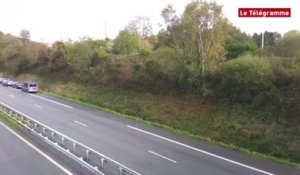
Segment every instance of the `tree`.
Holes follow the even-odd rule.
[[[264,47],[271,47],[275,46],[275,42],[274,33],[272,32],[265,31],[264,34]]]
[[[124,55],[130,54],[135,50],[138,48],[139,36],[136,32],[129,31],[128,29],[123,29],[125,30],[120,31],[118,35],[114,41],[113,52],[119,54],[126,54]]]
[[[50,60],[49,65],[50,71],[55,71],[63,69],[68,67],[69,54],[67,46],[64,42],[56,41],[52,46],[50,52]]]
[[[162,11],[162,15],[164,18],[166,25],[166,31],[163,33],[168,36],[164,38],[172,42],[171,46],[175,48],[180,48],[183,52],[184,57],[184,61],[191,69],[196,76],[200,75],[203,77],[205,73],[205,69],[206,65],[214,64],[214,62],[218,62],[218,60],[224,58],[225,54],[225,50],[224,46],[225,38],[227,32],[226,21],[222,15],[222,7],[214,2],[207,2],[198,0],[192,2],[187,5],[183,14],[181,18],[177,17],[176,13],[170,5]]]
[[[128,25],[125,29],[126,29],[132,33],[135,33],[139,35],[138,47],[138,51],[141,56],[148,56],[153,49],[154,48],[154,44],[152,44],[153,40],[152,28],[152,24],[149,18],[147,17],[136,17],[135,19],[130,21]]]
[[[300,42],[300,32],[295,30],[293,30],[288,32],[287,32],[279,42],[278,45],[277,54],[284,57],[299,58],[300,58],[300,52],[299,48]]]
[[[37,64],[39,55],[41,51],[43,48],[42,44],[35,42],[27,41],[29,42],[22,42],[22,39],[18,37],[13,36],[9,34],[5,35],[4,34],[0,35],[0,65],[4,67],[9,72],[14,74],[18,74],[23,72],[29,69]]]
[[[263,36],[264,38],[264,47],[271,48],[275,46],[281,38],[281,34],[280,34],[277,32],[271,32],[265,31]],[[259,34],[255,33],[254,33],[252,37],[252,39],[256,44],[259,47],[261,47],[262,43],[262,33]]]
[[[254,33],[252,37],[252,39],[255,43],[257,46],[258,47],[260,48],[262,43],[262,34],[260,33],[261,34],[255,33]]]
[[[4,38],[0,40],[1,49],[0,50],[1,61],[5,61],[11,59],[12,59],[18,56],[22,49],[23,45],[21,41],[15,37],[11,36],[12,35],[7,35],[3,37]]]
[[[158,45],[162,45],[161,46],[165,45],[171,47],[175,47],[179,46],[177,36],[180,32],[181,31],[177,31],[180,29],[179,24],[180,24],[180,20],[176,13],[176,10],[173,9],[172,5],[168,5],[167,7],[162,10],[161,16],[163,17],[165,24],[165,29],[161,29],[158,35],[158,39],[159,41]]]
[[[151,36],[152,34],[152,24],[149,18],[147,17],[137,17],[133,20],[131,20],[126,28],[128,30],[132,32],[135,32],[139,34],[142,38],[146,38]]]
[[[20,33],[20,37],[24,40],[26,41],[30,40],[30,32],[27,30],[21,30]]]
[[[226,56],[227,59],[237,58],[238,57],[245,54],[254,52],[257,48],[256,44],[252,39],[252,38],[245,33],[242,33],[240,30],[233,26],[230,26],[229,32],[226,38],[226,43],[225,45],[227,53]]]
[[[95,52],[93,48],[93,43],[85,39],[82,40],[73,44],[70,44],[69,49],[69,57],[68,61],[72,69],[81,72],[88,70],[88,66],[90,65],[92,57],[93,56]]]

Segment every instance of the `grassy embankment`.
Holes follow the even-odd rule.
[[[297,127],[299,127],[299,121],[295,120],[292,121],[264,111],[257,111],[248,107],[235,105],[235,106],[214,103],[207,100],[191,96],[188,97],[171,94],[167,95],[132,91],[133,90],[122,90],[114,88],[101,88],[86,84],[84,85],[69,81],[67,82],[54,80],[50,78],[44,79],[40,77],[29,75],[21,75],[18,79],[29,79],[38,81],[42,90],[49,94],[58,96],[96,108],[122,116],[137,120],[149,124],[157,126],[185,135],[217,144],[247,153],[268,159],[288,164],[300,168],[300,143],[296,141],[290,142],[299,135]]]

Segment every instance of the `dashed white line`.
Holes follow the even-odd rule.
[[[10,97],[14,98],[15,96],[13,94],[9,94]]]
[[[43,97],[33,94],[29,94],[32,96],[45,100],[56,104],[59,105],[63,106],[67,108],[71,109],[74,107],[67,105],[66,105],[62,103],[57,102]]]
[[[55,165],[64,172],[69,175],[73,175],[73,173],[72,173],[64,167],[58,163],[46,154],[32,144],[28,141],[22,137],[14,131],[1,122],[0,123],[1,125],[17,137],[26,144],[36,151],[49,161]]]
[[[148,152],[162,158],[174,163],[176,163],[178,162],[174,160],[162,155],[150,150],[148,150]]]
[[[38,105],[34,104],[35,107],[42,109],[42,107]]]
[[[88,125],[78,121],[74,120],[74,122],[80,125],[87,127]]]
[[[256,168],[239,162],[223,157],[206,151],[190,146],[180,142],[178,142],[174,140],[158,135],[141,129],[128,125],[127,126],[127,127],[140,132],[156,137],[170,142],[184,147],[187,148],[197,151],[210,156],[226,161],[239,166],[247,168],[258,172],[269,175],[275,175],[275,174],[259,169]]]

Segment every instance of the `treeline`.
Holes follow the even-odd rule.
[[[213,2],[193,1],[187,5],[182,15],[178,16],[175,10],[170,5],[163,9],[161,15],[164,20],[164,24],[157,35],[153,35],[150,20],[146,17],[139,17],[133,20],[121,31],[115,39],[96,40],[89,38],[83,38],[78,41],[57,41],[50,46],[43,43],[31,41],[29,31],[22,30],[19,37],[8,34],[0,33],[0,68],[11,74],[20,74],[29,72],[44,76],[51,76],[66,81],[75,81],[97,86],[110,86],[120,88],[164,93],[172,91],[181,94],[192,94],[227,103],[248,105],[257,108],[265,108],[273,112],[295,119],[300,113],[300,31],[290,31],[282,36],[276,32],[264,32],[264,49],[261,48],[262,34],[247,35],[231,24],[223,15],[221,6]]]

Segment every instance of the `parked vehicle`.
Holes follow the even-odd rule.
[[[16,85],[16,87],[17,89],[21,89],[23,84],[24,83],[18,82]]]
[[[0,84],[4,85],[4,83],[6,83],[8,79],[8,78],[3,77],[3,78],[0,79]]]
[[[1,76],[0,80],[0,84],[2,84],[2,81],[6,78],[2,78]]]
[[[13,88],[17,88],[17,85],[21,83],[20,82],[14,81],[11,86]]]
[[[26,82],[24,83],[23,83],[21,87],[22,91],[31,93],[35,93],[38,92],[38,84],[34,82]]]
[[[11,80],[7,79],[3,79],[2,82],[3,87],[4,86],[8,86],[8,82]]]
[[[8,86],[12,86],[14,83],[14,81],[10,80],[8,80],[7,85]]]

